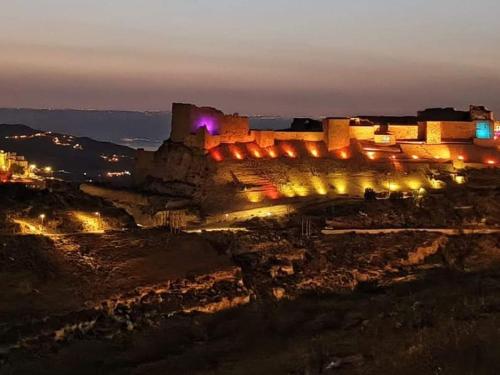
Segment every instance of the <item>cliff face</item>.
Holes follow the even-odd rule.
[[[136,165],[134,176],[136,184],[146,190],[162,193],[178,197],[184,197],[196,199],[205,186],[209,184],[214,170],[214,166],[201,150],[187,147],[181,144],[166,141],[156,152],[138,151]]]

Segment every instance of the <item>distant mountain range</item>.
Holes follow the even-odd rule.
[[[56,176],[69,180],[81,180],[101,178],[106,179],[120,179],[116,176],[121,174],[126,178],[130,176],[125,171],[132,172],[134,163],[135,150],[129,147],[108,142],[97,141],[87,137],[77,137],[70,135],[53,132],[45,132],[23,125],[0,125],[0,149],[9,152],[15,152],[25,157],[30,163],[35,164],[40,168],[51,166]]]
[[[73,135],[79,137],[86,136],[101,141],[107,141],[136,148],[157,149],[165,139],[169,137],[170,133],[171,113],[166,111],[149,112],[88,110],[56,109],[34,109],[0,108],[0,124],[23,124],[35,129]],[[278,129],[290,127],[291,118],[255,116],[250,118],[252,128],[259,129]]]

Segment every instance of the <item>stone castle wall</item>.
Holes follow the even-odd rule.
[[[374,134],[376,129],[375,126],[353,126],[351,125],[349,129],[350,133],[350,138],[360,140],[373,140],[374,138]]]
[[[439,122],[427,122],[425,123],[426,131],[426,143],[431,144],[440,144],[442,141],[441,123]]]
[[[324,119],[323,122],[324,136],[324,140],[327,146],[328,151],[336,150],[345,148],[350,146],[350,119]]]
[[[471,139],[475,138],[476,132],[476,122],[469,122],[447,121],[440,122],[441,126],[441,133],[442,139],[446,140],[453,139]]]
[[[415,140],[419,138],[419,130],[418,125],[409,125],[393,124],[389,124],[388,128],[389,132],[395,136],[396,140]]]

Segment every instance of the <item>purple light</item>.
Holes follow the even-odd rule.
[[[215,119],[210,117],[201,117],[197,122],[196,128],[199,129],[205,127],[210,135],[214,135],[217,134],[217,125]]]

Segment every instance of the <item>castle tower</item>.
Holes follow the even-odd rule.
[[[350,146],[350,119],[346,118],[327,118],[323,120],[323,126],[324,140],[327,147],[329,151],[341,149]]]
[[[441,129],[441,122],[435,121],[427,121],[425,124],[425,140],[427,144],[440,144],[442,140]]]

